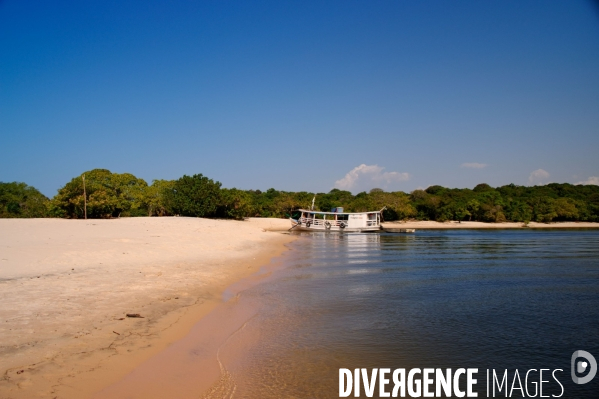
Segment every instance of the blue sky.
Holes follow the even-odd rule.
[[[590,1],[295,1],[54,1],[0,0],[0,181],[24,181],[52,197],[69,179],[95,167],[130,173],[149,181],[199,173],[222,182],[224,187],[325,192],[336,186],[355,192],[376,187],[407,192],[434,184],[463,188],[485,182],[495,186],[512,183],[525,185],[552,182],[599,182],[599,9]]]

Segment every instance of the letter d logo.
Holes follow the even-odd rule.
[[[591,381],[595,376],[597,372],[597,363],[594,357],[590,353],[583,350],[578,350],[573,353],[571,359],[571,376],[574,383],[579,384],[585,384]],[[584,377],[577,377],[575,372],[583,373],[586,369],[590,364],[590,369],[588,374]],[[588,361],[583,361],[576,363],[576,359],[580,357],[584,358]]]

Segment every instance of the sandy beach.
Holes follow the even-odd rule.
[[[120,379],[140,364],[186,335],[196,322],[222,301],[222,292],[229,285],[253,274],[285,250],[284,244],[292,240],[292,236],[270,232],[287,230],[289,221],[277,219],[251,219],[244,222],[190,218],[125,218],[112,220],[10,219],[0,219],[0,338],[0,398],[86,398]],[[126,317],[138,313],[141,317]]]
[[[0,398],[50,397],[59,399],[90,397],[121,380],[141,365],[187,335],[197,322],[223,302],[223,290],[253,274],[285,250],[284,244],[294,239],[292,235],[279,234],[290,227],[289,220],[252,218],[246,222],[173,217],[169,218],[128,218],[109,220],[0,219],[0,338]],[[384,223],[385,228],[440,229],[538,228],[599,228],[599,223],[529,223],[526,227],[521,223],[503,223],[410,221]],[[201,374],[202,386],[209,387],[219,376],[218,365],[214,361],[207,363]]]

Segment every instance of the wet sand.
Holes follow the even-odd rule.
[[[242,297],[244,291],[258,284],[267,282],[282,264],[278,257],[274,262],[262,267],[260,271],[227,287],[223,294],[224,300],[198,321],[186,335],[140,365],[122,379],[94,395],[91,399],[111,399],[115,398],[144,399],[174,398],[181,399],[217,399],[233,397],[237,390],[238,383],[229,371],[229,366],[240,358],[244,358],[245,351],[253,346],[260,338],[259,334],[248,334],[246,327],[258,314],[263,303],[255,298]]]
[[[253,219],[243,222],[189,218],[133,218],[113,220],[0,219],[0,339],[0,398],[86,398],[120,380],[145,361],[187,335],[196,322],[223,302],[222,291],[233,283],[253,274],[285,250],[284,244],[292,240],[292,236],[272,233],[266,230],[284,230],[290,222],[276,219]],[[196,377],[208,387],[219,374],[217,363],[216,373],[205,372]],[[138,314],[143,318],[126,317],[127,313]]]

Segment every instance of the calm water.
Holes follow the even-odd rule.
[[[438,231],[419,230],[414,234],[308,234],[292,244],[292,250],[284,258],[285,266],[267,281],[242,293],[241,299],[260,303],[260,310],[226,345],[243,355],[224,363],[236,383],[235,398],[321,398],[338,397],[338,368],[461,368],[478,368],[478,397],[486,397],[486,369],[519,371],[523,381],[527,369],[564,369],[556,375],[565,388],[564,398],[599,398],[599,375],[587,385],[575,385],[570,378],[570,357],[575,350],[584,349],[599,359],[599,231]],[[561,390],[548,373],[544,375],[544,394],[559,394]],[[522,397],[517,389],[512,397]]]

